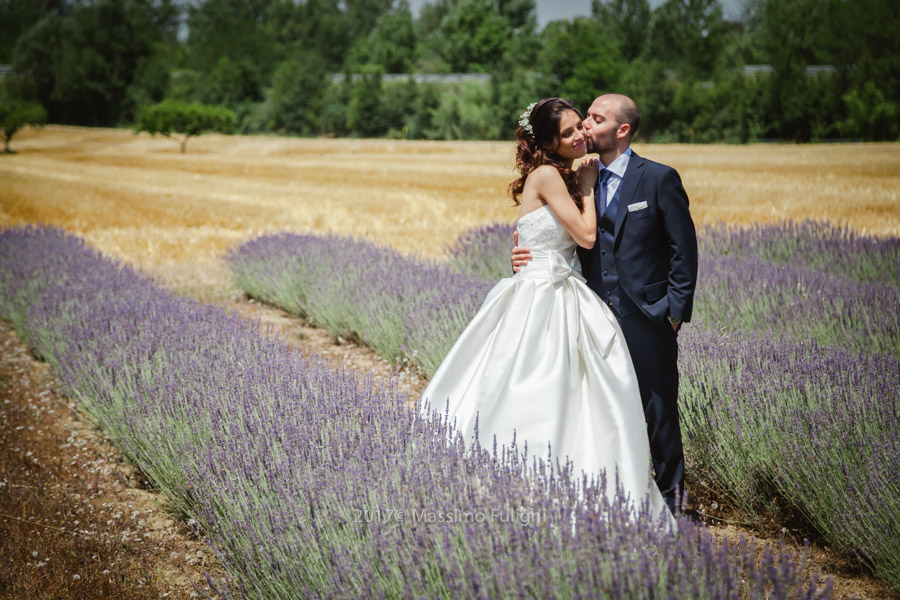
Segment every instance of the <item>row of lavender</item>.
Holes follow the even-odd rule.
[[[305,235],[282,233],[257,238],[232,250],[227,256],[238,287],[250,295],[277,305],[299,316],[311,318],[318,325],[339,336],[358,339],[391,361],[411,360],[429,375],[433,373],[493,285],[487,281],[463,274],[439,261],[409,258],[393,250],[349,237]]]
[[[871,238],[824,223],[806,222],[747,227],[714,227],[701,231],[701,273],[697,291],[695,320],[681,338],[684,416],[698,467],[714,475],[738,504],[750,513],[779,498],[791,502],[826,539],[858,553],[886,583],[900,589],[900,473],[893,458],[900,452],[900,297],[900,238]]]
[[[700,231],[701,263],[694,322],[681,331],[682,413],[692,468],[709,476],[750,515],[784,500],[796,507],[825,538],[861,554],[882,579],[900,588],[900,535],[884,535],[895,531],[900,515],[900,472],[892,464],[900,449],[900,398],[900,311],[900,240],[866,238],[843,228],[809,222],[742,228],[715,227]],[[252,295],[290,309],[330,328],[308,296],[348,321],[360,313],[391,328],[391,337],[406,339],[425,332],[430,350],[427,363],[413,344],[401,355],[417,362],[429,375],[477,308],[492,279],[508,276],[512,226],[495,225],[465,233],[449,251],[449,264],[408,258],[394,251],[351,239],[289,234],[260,238],[231,252],[228,258],[240,286]],[[354,330],[364,342],[377,349],[382,342],[377,333]],[[322,289],[321,274],[327,272],[330,289]],[[421,298],[428,298],[429,311],[420,310]]]
[[[801,342],[813,340],[823,345],[886,352],[900,357],[900,272],[900,238],[871,238],[826,223],[808,221],[746,227],[706,227],[700,231],[700,275],[696,296],[694,321],[719,329],[764,332],[768,335]],[[513,225],[492,225],[464,232],[449,250],[449,257],[454,266],[473,277],[494,281],[510,275],[510,253]]]
[[[40,228],[0,232],[0,312],[50,364],[67,391],[186,516],[196,519],[234,579],[222,594],[253,598],[362,597],[446,597],[817,598],[830,596],[830,586],[805,577],[803,558],[782,549],[761,551],[748,542],[720,545],[703,529],[681,520],[679,535],[667,534],[647,516],[629,520],[619,501],[608,507],[598,482],[588,483],[582,497],[566,472],[559,473],[514,451],[466,450],[444,423],[422,420],[395,390],[361,380],[292,351],[283,342],[261,335],[256,325],[165,291],[58,230]]]

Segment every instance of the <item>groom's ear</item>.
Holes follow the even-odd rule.
[[[621,123],[617,131],[617,137],[623,139],[629,137],[631,134],[631,125],[628,123]]]

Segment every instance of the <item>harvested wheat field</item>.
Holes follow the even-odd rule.
[[[337,232],[376,240],[409,251],[436,256],[465,228],[494,221],[512,221],[518,216],[505,191],[514,171],[512,143],[311,139],[212,135],[191,139],[184,156],[173,141],[124,130],[51,126],[22,132],[12,141],[16,154],[0,157],[0,227],[35,222],[55,225],[84,236],[93,245],[177,285],[219,286],[227,276],[217,258],[231,245],[274,230]],[[637,153],[678,168],[691,199],[696,223],[745,223],[811,218],[845,222],[860,232],[900,235],[900,144],[843,144],[839,145],[635,145]]]

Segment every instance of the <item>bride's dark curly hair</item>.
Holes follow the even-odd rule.
[[[569,193],[579,210],[583,212],[583,201],[575,170],[567,167],[563,158],[557,154],[555,149],[559,147],[559,123],[564,112],[572,110],[582,118],[582,113],[569,101],[563,98],[552,97],[542,99],[534,105],[528,117],[529,131],[528,126],[520,126],[517,130],[516,168],[519,174],[518,178],[511,182],[508,189],[516,206],[520,204],[519,196],[522,194],[527,176],[539,166],[547,164],[555,166],[562,176]]]

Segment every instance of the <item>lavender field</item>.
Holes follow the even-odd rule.
[[[700,231],[701,261],[694,320],[680,332],[681,404],[689,467],[695,475],[707,477],[750,518],[782,507],[800,512],[812,530],[833,544],[861,557],[879,578],[900,590],[900,473],[895,467],[900,445],[900,238],[869,238],[829,224],[806,222],[750,227],[707,227]],[[232,250],[227,257],[239,286],[253,296],[283,307],[341,335],[354,335],[392,360],[412,361],[431,374],[495,280],[509,275],[510,226],[495,225],[465,232],[447,251],[447,262],[427,261],[344,237],[282,234],[262,237]]]
[[[718,543],[709,531],[681,518],[677,535],[668,533],[644,512],[632,519],[622,499],[608,506],[599,481],[585,482],[582,496],[572,476],[513,448],[465,450],[460,439],[448,435],[448,424],[422,420],[395,390],[330,368],[259,332],[258,327],[218,309],[179,297],[86,246],[82,240],[56,229],[28,228],[0,232],[0,313],[48,363],[68,394],[108,434],[212,544],[228,570],[230,580],[214,582],[222,597],[264,598],[369,597],[829,598],[832,586],[806,571],[803,557],[784,549],[760,549],[751,542]]]

